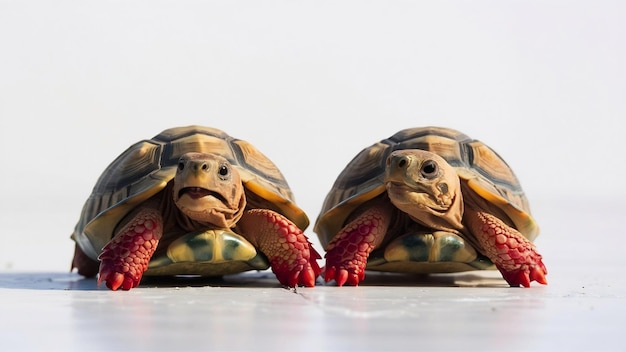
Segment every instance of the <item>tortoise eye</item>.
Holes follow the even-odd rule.
[[[219,166],[218,173],[219,174],[221,178],[226,178],[229,174],[229,168],[227,165],[223,164]]]
[[[184,162],[180,161],[178,164],[178,170],[181,171],[185,168],[185,166]]]
[[[433,179],[437,177],[439,173],[438,170],[438,166],[436,162],[431,160],[428,160],[423,163],[421,167],[420,172],[423,177],[427,179]]]

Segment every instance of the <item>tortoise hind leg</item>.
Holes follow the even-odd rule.
[[[475,235],[483,248],[486,256],[490,258],[502,274],[504,279],[512,286],[520,286],[529,287],[531,282],[535,281],[541,284],[547,284],[546,278],[547,270],[542,261],[542,257],[531,242],[515,229],[507,225],[503,221],[489,213],[467,209],[468,226]]]
[[[77,269],[79,274],[83,276],[88,278],[95,277],[99,270],[99,262],[92,259],[86,255],[80,247],[76,243],[74,256],[72,262],[71,271],[75,268]]]

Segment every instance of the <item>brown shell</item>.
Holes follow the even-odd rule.
[[[425,127],[405,129],[363,150],[350,162],[340,174],[326,198],[314,229],[318,235],[322,245],[326,246],[330,241],[342,228],[346,219],[356,207],[385,192],[383,181],[386,159],[392,151],[403,149],[420,149],[436,153],[442,157],[457,170],[459,177],[466,180],[472,190],[491,204],[503,210],[514,222],[519,231],[531,241],[538,235],[538,228],[531,216],[527,199],[516,176],[506,162],[491,148],[479,141],[470,138],[464,134],[452,129],[437,127]]]
[[[139,204],[165,188],[166,184],[174,178],[179,158],[184,153],[191,152],[214,153],[225,157],[240,173],[246,191],[256,194],[266,208],[275,210],[283,214],[303,230],[308,226],[308,219],[305,213],[295,205],[294,197],[284,177],[275,164],[248,142],[234,138],[219,129],[199,126],[189,126],[168,129],[148,140],[141,141],[131,146],[112,162],[105,170],[94,187],[92,193],[84,205],[81,216],[72,237],[86,254],[95,260],[101,249],[112,237],[115,226],[130,211]]]

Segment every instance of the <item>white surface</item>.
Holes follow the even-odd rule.
[[[114,1],[0,1],[0,146],[2,152],[0,196],[0,342],[14,350],[104,350],[209,349],[255,349],[260,346],[284,349],[405,349],[623,350],[624,298],[622,220],[626,193],[621,119],[626,115],[626,6],[620,1],[531,1],[517,2],[479,1],[218,2]],[[300,204],[314,222],[326,194],[340,170],[361,149],[406,127],[433,125],[454,127],[489,144],[513,166],[526,191],[542,231],[537,243],[548,265],[550,286],[526,290],[505,288],[499,279],[494,287],[449,287],[449,278],[418,284],[384,277],[357,288],[320,287],[299,290],[297,295],[276,286],[271,276],[260,281],[237,277],[230,287],[153,287],[148,285],[127,293],[94,290],[94,282],[66,274],[73,249],[68,238],[94,182],[109,162],[129,145],[174,125],[209,124],[254,144],[283,170]],[[459,279],[462,286],[476,283],[464,274]],[[306,232],[316,242],[310,227]]]

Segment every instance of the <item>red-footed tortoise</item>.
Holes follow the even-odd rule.
[[[545,285],[547,271],[538,252],[532,242],[540,231],[530,214],[528,202],[517,178],[504,160],[488,146],[452,129],[436,127],[406,129],[361,151],[340,174],[326,198],[314,229],[326,251],[326,266],[324,277],[326,281],[335,280],[338,285],[356,285],[363,280],[365,270],[423,273],[452,272],[497,268],[511,286],[529,286],[533,280]]]
[[[110,289],[130,289],[138,285],[144,274],[161,276],[180,275],[218,276],[252,270],[262,270],[271,267],[281,284],[292,287],[298,285],[313,286],[321,270],[315,260],[321,258],[303,233],[309,222],[305,213],[295,205],[292,193],[286,181],[276,165],[249,143],[232,137],[217,129],[199,126],[190,126],[168,129],[149,140],[141,141],[131,146],[111,163],[100,177],[85,204],[79,221],[72,236],[76,243],[72,267],[84,276],[91,277],[99,273],[98,283],[105,282]]]

